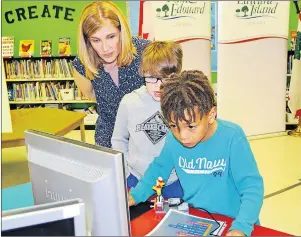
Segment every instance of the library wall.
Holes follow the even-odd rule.
[[[19,40],[35,40],[35,47],[34,56],[40,56],[40,40],[52,40],[53,48],[52,47],[53,56],[58,56],[58,38],[63,37],[69,37],[71,46],[71,55],[77,55],[77,31],[81,12],[86,5],[93,1],[72,1],[72,5],[70,1],[4,1],[2,4],[2,36],[14,36],[15,43],[14,52],[14,57],[19,57]],[[126,6],[125,1],[119,1],[115,3],[126,13]]]
[[[48,1],[44,2],[40,1],[12,1],[2,1],[2,36],[10,36],[14,37],[14,52],[13,59],[7,59],[3,62],[10,69],[6,79],[9,98],[9,107],[13,109],[33,107],[49,107],[84,110],[89,109],[95,105],[80,94],[74,84],[69,64],[72,59],[77,55],[77,34],[80,17],[82,11],[91,1]],[[27,59],[21,60],[19,56],[20,40],[34,40],[34,51],[32,60]],[[59,57],[58,46],[59,38],[70,38],[71,53],[72,57]],[[41,40],[52,40],[52,57],[40,58],[40,44]],[[62,101],[62,93],[68,86],[69,90],[74,90],[74,97],[67,101]],[[59,71],[55,70],[47,74],[47,67],[57,63],[62,64]],[[115,2],[126,16],[126,1]],[[47,66],[45,72],[41,76],[40,64]],[[28,66],[24,67],[25,62]],[[31,92],[35,89],[35,93]]]
[[[35,40],[36,47],[34,56],[39,56],[39,41],[45,39],[49,39],[53,41],[53,54],[54,56],[58,55],[58,50],[56,42],[57,42],[59,37],[71,37],[71,49],[72,55],[76,55],[76,51],[77,39],[76,35],[80,14],[83,8],[92,1],[76,1],[72,2],[72,6],[70,6],[70,2],[66,1],[47,1],[47,3],[35,1],[4,1],[2,4],[2,36],[15,36],[15,51],[14,56],[18,56],[18,42],[22,39],[31,39]],[[297,13],[296,15],[293,1],[290,4],[289,35],[291,30],[297,29]],[[25,13],[26,20],[18,21],[18,16],[16,11],[22,11],[16,9],[23,9],[27,10]],[[32,15],[38,18],[29,19],[29,14],[28,7],[36,6],[36,11],[34,7],[32,9],[37,13]],[[126,6],[125,1],[117,1],[116,4],[121,8],[124,13],[126,12]],[[75,10],[76,11],[69,10],[69,13],[73,15],[66,18],[72,18],[74,21],[64,20],[67,7]],[[59,13],[58,18],[55,18],[57,8],[53,9],[53,5],[63,7],[63,9]],[[5,13],[10,11],[13,13],[8,15],[9,20],[16,20],[10,24],[5,20]],[[212,71],[211,78],[212,82],[216,84],[217,78],[217,73]],[[48,5],[49,14],[45,13],[46,17],[42,17],[44,10],[44,5]],[[288,43],[288,50],[291,47],[289,38]],[[134,34],[137,32],[132,30]]]
[[[2,110],[1,121],[1,127],[2,133],[5,133],[12,132],[12,128],[11,115],[9,111],[10,110],[8,100],[7,93],[7,86],[5,80],[2,79],[1,86],[2,94],[0,98],[1,110]],[[2,65],[2,78],[5,78],[3,63]]]

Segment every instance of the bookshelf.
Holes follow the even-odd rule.
[[[10,58],[3,58],[4,72],[2,72],[7,87],[9,104],[11,109],[39,107],[52,107],[69,109],[81,107],[82,108],[96,105],[95,101],[90,100],[84,96],[76,85],[74,81],[71,62],[76,56],[56,56],[52,57],[48,57]],[[92,125],[90,120],[88,125]]]
[[[5,81],[10,82],[22,82],[37,81],[69,81],[67,80],[73,81],[74,79],[73,77],[69,77],[67,78],[40,78],[24,79],[19,78],[13,79],[8,79]]]
[[[43,104],[41,103],[46,104],[54,104],[59,103],[57,104],[66,103],[94,103],[93,101],[87,100],[34,100],[32,101],[9,101],[9,104]]]

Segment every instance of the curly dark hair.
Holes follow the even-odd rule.
[[[201,118],[211,110],[216,105],[214,92],[211,86],[210,82],[203,72],[196,70],[187,70],[189,71],[184,71],[180,74],[172,74],[167,78],[165,82],[161,84],[161,108],[163,115],[167,121],[171,122],[171,113],[173,113],[176,124],[178,124],[178,120],[183,120],[188,123],[190,123],[196,119],[194,108],[197,107],[200,113]],[[184,117],[184,112],[186,109],[189,116],[188,120]]]

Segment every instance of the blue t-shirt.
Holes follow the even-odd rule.
[[[160,175],[166,181],[172,169],[175,168],[178,177],[184,192],[184,200],[195,207],[204,208],[210,212],[221,214],[236,218],[232,224],[231,229],[239,230],[248,236],[252,232],[254,223],[258,221],[259,215],[263,200],[263,180],[258,170],[256,162],[248,141],[241,127],[233,123],[218,119],[217,131],[207,140],[198,144],[193,148],[187,148],[177,141],[171,132],[167,136],[164,147],[161,153],[150,165],[136,187],[130,191],[136,203],[144,201],[155,192],[151,189],[157,179]]]
[[[105,71],[103,67],[100,68],[98,76],[93,80],[91,81],[95,92],[98,108],[97,110],[99,115],[98,119],[96,123],[95,132],[95,140],[96,144],[106,147],[111,147],[111,139],[113,132],[117,111],[121,100],[125,94],[127,94],[140,87],[144,84],[143,78],[139,74],[139,69],[141,56],[142,52],[145,47],[150,41],[136,37],[133,37],[133,43],[137,51],[137,55],[131,63],[131,64],[127,66],[119,67],[119,85],[117,86],[113,81],[109,73]],[[83,76],[85,76],[85,69],[82,63],[77,56],[72,63],[73,67]]]

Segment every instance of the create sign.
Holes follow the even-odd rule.
[[[226,43],[237,42],[252,39],[268,37],[287,38],[288,27],[287,20],[289,17],[289,1],[234,1],[228,2],[219,2],[218,17],[223,20],[224,28],[219,27],[219,43]]]
[[[5,19],[8,24],[12,24],[16,21],[21,21],[31,19],[35,19],[40,17],[43,18],[49,18],[53,17],[59,19],[59,18],[63,18],[64,20],[73,21],[73,15],[72,15],[75,11],[75,9],[70,8],[56,5],[48,6],[50,5],[45,5],[41,8],[40,9],[35,5],[31,6],[26,7],[28,8],[15,8],[17,9],[7,11],[4,13]]]

